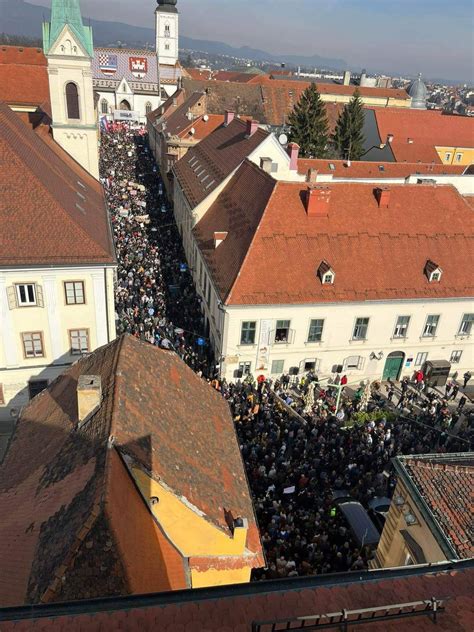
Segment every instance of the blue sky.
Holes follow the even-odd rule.
[[[280,54],[315,54],[346,59],[351,65],[392,73],[399,72],[457,79],[473,79],[474,39],[474,0],[178,0],[183,34],[196,38],[218,40],[237,46],[246,45]],[[81,0],[82,12],[94,18],[122,21],[142,26],[153,26],[154,0]],[[49,0],[30,0],[37,4],[47,5]]]

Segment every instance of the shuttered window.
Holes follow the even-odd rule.
[[[80,119],[78,90],[75,83],[69,82],[66,86],[66,97],[67,111],[67,115],[69,119]]]

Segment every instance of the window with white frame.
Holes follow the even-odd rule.
[[[406,337],[409,324],[410,320],[410,316],[398,316],[395,327],[393,335],[394,338],[404,338]]]
[[[423,337],[434,337],[436,333],[440,317],[439,315],[428,315],[425,324],[423,332]]]
[[[33,306],[37,304],[36,291],[36,286],[32,282],[27,284],[17,284],[16,287],[17,298],[17,302],[19,306]]]
[[[472,313],[466,313],[468,314],[464,314],[461,323],[459,330],[459,335],[470,335],[472,330],[472,328],[474,321],[474,314]]]
[[[241,330],[240,345],[252,345],[255,343],[256,329],[256,321],[244,321],[241,326]]]
[[[459,363],[461,359],[462,355],[462,350],[453,350],[450,357],[450,362],[453,364]]]
[[[248,361],[247,362],[243,362],[239,363],[239,374],[241,371],[242,376],[245,376],[250,374],[251,370],[251,363],[252,362]]]
[[[275,339],[275,343],[284,343],[289,342],[290,328],[290,320],[279,320],[276,322]]]
[[[283,373],[284,367],[284,360],[273,360],[271,366],[271,374],[277,374],[279,375]]]
[[[317,365],[317,361],[316,358],[311,358],[309,359],[305,359],[303,362],[303,370],[306,372],[315,370]]]
[[[365,340],[367,337],[368,323],[369,325],[369,318],[362,317],[357,318],[355,323],[353,333],[353,337],[352,335],[353,340]]]
[[[44,357],[44,352],[43,337],[42,332],[26,332],[21,334],[25,358]]]
[[[70,330],[69,334],[70,336],[70,347],[72,355],[80,355],[89,352],[89,331],[86,329],[80,329],[76,330]]]
[[[431,272],[429,279],[430,282],[439,282],[441,278],[442,272],[439,268]]]
[[[165,37],[170,37],[170,24],[168,23],[166,23],[164,27],[164,33]]]
[[[345,359],[343,365],[344,370],[359,370],[363,368],[364,364],[364,358],[361,356],[350,356]]]
[[[307,342],[318,342],[322,340],[322,336],[324,325],[324,319],[311,319],[310,324]]]
[[[70,281],[64,282],[64,286],[66,301],[66,305],[84,304],[85,302],[84,283],[81,281]]]
[[[421,353],[417,353],[415,360],[415,366],[421,366],[427,361],[428,353],[426,352],[419,352]]]
[[[451,156],[452,154],[450,152],[446,152],[445,155],[445,161],[449,161],[451,160]]]
[[[462,153],[456,153],[455,158],[456,162],[458,162],[458,163],[462,161],[463,155]]]

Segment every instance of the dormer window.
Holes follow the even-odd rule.
[[[335,273],[328,263],[328,262],[323,260],[318,268],[317,275],[320,279],[322,284],[333,284],[335,279]]]
[[[425,266],[424,272],[427,278],[430,283],[435,282],[440,282],[442,274],[442,270],[434,261],[428,260]]]

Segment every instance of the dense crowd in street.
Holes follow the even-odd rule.
[[[231,385],[218,378],[211,359],[197,342],[203,339],[203,323],[199,299],[194,290],[191,276],[186,266],[178,231],[143,130],[131,130],[125,125],[115,125],[114,129],[102,133],[100,168],[111,216],[118,261],[116,308],[117,334],[128,332],[155,345],[174,350],[227,399],[231,408],[252,493],[268,564],[267,570],[256,572],[255,579],[315,574],[366,568],[372,553],[369,547],[356,543],[341,513],[335,509],[334,491],[343,491],[366,506],[374,496],[391,497],[395,483],[389,460],[400,454],[467,451],[470,418],[465,402],[458,398],[457,406],[449,405],[448,398],[456,400],[458,384],[455,380],[445,393],[429,388],[418,378],[395,385],[363,385],[354,390],[346,386],[347,378],[323,385],[311,374],[294,385],[286,375],[273,383],[262,376],[248,377]],[[377,413],[366,419],[359,415],[363,410]]]

